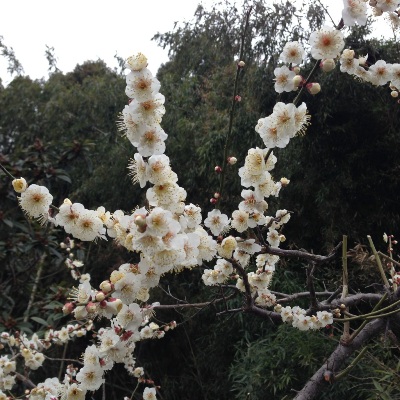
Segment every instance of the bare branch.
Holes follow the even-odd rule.
[[[281,257],[290,258],[297,258],[304,259],[309,261],[314,262],[319,265],[330,261],[334,259],[337,255],[338,251],[341,248],[342,244],[341,241],[333,250],[329,255],[325,256],[317,255],[303,251],[297,250],[288,250],[266,246],[264,252],[270,254],[277,255]]]
[[[382,319],[377,319],[367,324],[355,339],[350,344],[346,346],[339,344],[327,361],[310,379],[300,392],[298,392],[294,400],[312,400],[323,391],[329,387],[324,376],[332,376],[338,368],[340,368],[344,363],[354,352],[362,347],[373,338],[383,331],[383,330],[386,325],[386,321]]]

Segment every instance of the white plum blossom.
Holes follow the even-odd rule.
[[[154,155],[159,155],[165,153],[165,141],[168,136],[164,131],[159,124],[154,123],[149,125],[143,124],[141,128],[137,144],[133,144],[137,147],[139,153],[144,157],[148,157]]]
[[[139,52],[138,54],[128,57],[125,64],[125,67],[130,69],[133,71],[139,71],[147,67],[148,63],[148,61],[145,55],[144,54]]]
[[[33,184],[26,188],[26,190],[22,192],[19,198],[19,203],[24,212],[30,217],[37,218],[42,217],[47,218],[49,208],[52,202],[53,198],[49,191],[46,187]]]
[[[126,77],[126,82],[127,84],[125,92],[129,98],[135,98],[140,101],[150,100],[154,94],[156,94],[159,90],[161,85],[157,78],[154,77],[148,68],[144,68],[139,71],[131,71]]]
[[[344,46],[344,38],[342,32],[334,28],[328,26],[324,26],[318,31],[314,32],[310,35],[309,42],[311,46],[311,54],[313,58],[317,60],[329,58],[335,58],[339,55],[342,50]]]
[[[207,217],[204,221],[204,225],[209,228],[213,235],[217,236],[223,232],[227,230],[230,220],[231,219],[228,219],[227,215],[221,213],[220,209],[215,209],[210,212],[209,212]]]
[[[144,390],[143,395],[143,400],[157,400],[156,395],[156,389],[154,388],[150,388],[146,387]]]
[[[274,88],[277,93],[281,93],[285,91],[288,92],[295,90],[295,88],[293,78],[294,78],[296,74],[292,71],[291,72],[287,66],[283,66],[279,68],[276,68],[274,71],[275,79],[275,83]]]
[[[392,66],[391,64],[387,64],[384,60],[378,60],[375,64],[371,65],[369,69],[370,74],[372,74],[372,79],[371,83],[375,85],[384,85],[390,81],[392,77]]]
[[[354,26],[357,22],[357,24],[362,26],[366,24],[367,20],[367,6],[364,0],[343,0],[344,6],[342,11],[342,15],[343,21],[346,26]]]
[[[300,43],[296,41],[291,41],[293,42],[287,42],[284,47],[280,56],[280,60],[281,60],[286,63],[290,64],[301,64],[305,58],[305,51],[303,47]]]
[[[376,0],[377,2],[377,3],[376,7],[382,11],[385,12],[394,12],[399,5],[399,1],[397,0]]]

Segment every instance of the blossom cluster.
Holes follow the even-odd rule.
[[[309,316],[304,309],[297,306],[293,307],[288,306],[282,307],[281,305],[277,304],[274,309],[281,314],[282,321],[292,325],[300,330],[304,331],[312,329],[319,329],[327,326],[333,324],[333,314],[326,311],[319,311],[314,315]]]

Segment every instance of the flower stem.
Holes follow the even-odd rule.
[[[238,66],[237,68],[235,80],[231,107],[229,119],[229,123],[228,132],[226,136],[222,163],[221,164],[222,169],[220,177],[220,185],[219,189],[220,197],[220,201],[216,205],[217,210],[223,198],[223,193],[226,174],[226,169],[225,167],[227,163],[228,153],[231,141],[234,114],[237,101],[236,98],[238,92],[238,88],[239,78],[242,68]],[[242,35],[241,40],[239,60],[238,61],[242,60],[244,52],[244,43],[249,23],[249,20],[252,9],[252,7],[250,7],[246,14],[245,20],[245,24]]]
[[[12,179],[15,180],[13,179],[17,179],[3,166],[0,162],[0,169],[3,170],[4,173]]]

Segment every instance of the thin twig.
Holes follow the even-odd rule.
[[[229,123],[228,132],[226,137],[224,149],[223,158],[221,165],[222,169],[220,177],[220,188],[219,186],[220,201],[216,204],[216,208],[218,209],[222,200],[225,180],[226,174],[226,168],[225,168],[227,161],[232,132],[235,109],[237,101],[236,98],[237,95],[240,72],[243,71],[241,67],[237,66],[236,76],[235,78],[233,94],[231,108],[229,118]],[[242,61],[243,56],[244,52],[244,44],[249,23],[249,20],[252,9],[252,7],[250,7],[246,14],[244,27],[241,39],[239,61]]]
[[[382,263],[370,235],[366,235],[368,240],[376,261],[383,281],[386,288],[390,288],[390,286],[385,274]]]

